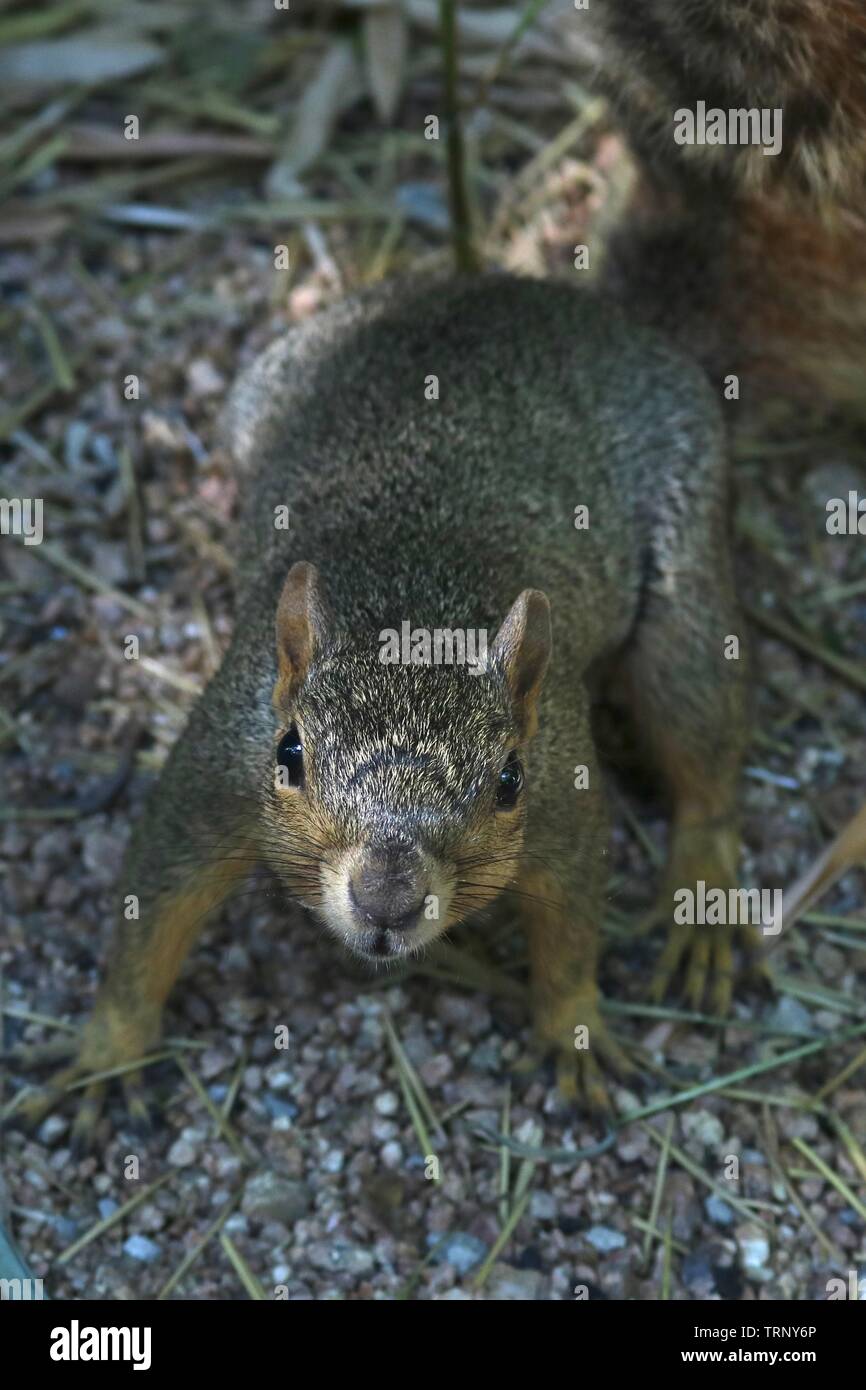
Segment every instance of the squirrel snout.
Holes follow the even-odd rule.
[[[367,926],[407,929],[417,924],[429,890],[427,873],[417,850],[408,847],[405,841],[392,840],[368,850],[363,862],[350,879],[349,894],[354,907]]]

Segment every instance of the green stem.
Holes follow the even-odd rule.
[[[452,239],[456,269],[461,272],[473,272],[480,268],[472,240],[471,221],[467,190],[463,138],[457,92],[458,70],[458,50],[455,0],[440,0],[440,25],[445,77],[445,106],[447,126],[447,158]]]

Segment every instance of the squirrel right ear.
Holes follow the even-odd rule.
[[[506,678],[516,714],[522,726],[523,736],[527,738],[534,734],[537,722],[535,705],[549,664],[552,645],[549,599],[541,590],[526,589],[520,594],[508,614],[493,643],[490,656]]]
[[[306,562],[298,562],[290,568],[277,605],[276,626],[278,677],[274,693],[274,705],[283,705],[289,702],[301,685],[316,654],[323,646],[328,625],[327,609],[321,594],[317,568]]]

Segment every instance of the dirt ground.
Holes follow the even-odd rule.
[[[528,1039],[523,948],[507,912],[454,934],[453,948],[413,971],[363,974],[262,876],[207,931],[170,1002],[167,1056],[150,1070],[158,1123],[144,1139],[129,1128],[119,1091],[112,1091],[94,1156],[78,1160],[69,1151],[70,1104],[30,1133],[4,1130],[0,1218],[52,1298],[533,1299],[823,1299],[828,1279],[866,1274],[866,911],[863,872],[847,875],[774,952],[775,997],[740,994],[727,1027],[644,999],[660,938],[638,938],[633,925],[651,899],[666,836],[660,801],[613,778],[614,843],[602,981],[616,1031],[637,1065],[633,1079],[613,1091],[619,1120],[613,1132],[560,1111],[551,1075],[514,1078],[508,1068]],[[0,537],[0,914],[0,1001],[6,1050],[60,1037],[87,1016],[115,913],[119,865],[141,799],[231,636],[237,485],[216,424],[227,389],[240,367],[285,328],[381,273],[440,264],[446,253],[444,170],[410,137],[429,102],[431,63],[425,45],[413,50],[398,115],[386,122],[364,95],[336,123],[325,158],[309,167],[294,216],[210,218],[215,208],[241,210],[259,198],[268,158],[178,174],[154,157],[149,184],[95,193],[117,169],[56,155],[17,181],[29,231],[7,227],[1,266],[4,496],[44,498],[45,540],[37,547]],[[737,441],[735,539],[740,589],[755,657],[754,732],[742,783],[743,883],[785,888],[862,803],[866,750],[866,556],[861,537],[827,535],[825,499],[866,487],[864,445],[804,409]],[[569,276],[571,248],[601,184],[616,181],[617,135],[578,103],[572,139],[549,151],[564,117],[556,106],[523,104],[515,75],[491,125],[478,130],[481,206],[505,264]],[[98,85],[75,114],[116,129],[136,88]],[[280,91],[286,111],[298,102],[310,69],[289,53]],[[214,131],[217,118],[174,114],[155,106],[156,126]],[[5,1065],[0,1103],[9,1103],[35,1076],[15,1060]],[[268,85],[231,94],[236,109],[271,111]],[[328,29],[312,27],[300,47],[305,61],[327,52]],[[288,245],[290,269],[274,269],[274,246]],[[289,1046],[274,1056],[274,1027],[289,1029]],[[123,658],[129,634],[139,637],[140,660]],[[166,209],[201,221],[170,226]]]

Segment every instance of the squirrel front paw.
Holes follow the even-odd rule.
[[[642,932],[662,923],[668,925],[668,937],[648,989],[649,999],[658,1004],[671,989],[678,976],[682,978],[682,998],[687,1007],[699,1012],[705,1000],[712,1014],[724,1018],[730,1010],[735,978],[735,947],[743,950],[743,977],[765,989],[771,986],[771,977],[765,959],[760,923],[754,920],[754,896],[737,890],[737,836],[732,826],[699,825],[676,832],[664,883],[655,907],[642,922]]]
[[[58,1058],[64,1052],[74,1055],[74,1061],[57,1071],[47,1082],[8,1107],[5,1118],[32,1130],[71,1094],[79,1096],[70,1138],[73,1151],[84,1154],[92,1148],[111,1073],[120,1078],[130,1119],[139,1131],[150,1129],[150,1120],[141,1068],[160,1040],[159,1017],[131,1017],[116,1006],[104,1003],[97,1005],[79,1040],[72,1036],[59,1045],[55,1043],[20,1049],[12,1054],[12,1061],[26,1068],[37,1067]]]
[[[567,996],[538,1002],[535,1013],[535,1040],[529,1055],[515,1066],[516,1071],[523,1072],[533,1068],[551,1054],[554,1059],[559,1093],[564,1101],[595,1113],[610,1114],[612,1109],[605,1077],[610,1072],[621,1078],[633,1071],[632,1064],[611,1034],[599,1011],[597,990],[594,985]]]

